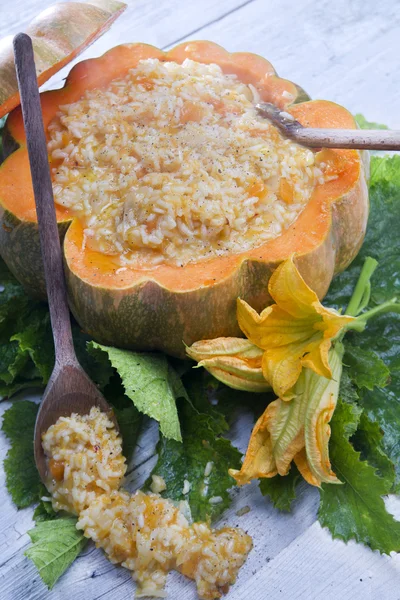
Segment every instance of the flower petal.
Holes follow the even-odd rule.
[[[311,369],[317,374],[328,379],[332,377],[331,369],[329,364],[328,355],[331,344],[331,339],[326,339],[322,341],[317,340],[309,345],[306,355],[300,360],[303,367]]]
[[[260,315],[244,301],[239,299],[237,305],[237,311],[238,323],[246,337],[259,347],[267,350],[278,347],[284,346],[288,344],[307,340],[314,332],[314,328],[315,316],[302,319],[295,319],[288,313],[275,305],[268,307],[268,311],[264,310]],[[316,318],[320,320],[320,317],[316,314]]]
[[[249,483],[253,479],[259,478],[272,477],[277,474],[277,470],[272,451],[271,438],[267,426],[268,417],[265,411],[258,420],[255,425],[251,434],[250,440],[242,466],[240,470],[229,469],[229,473],[236,481],[238,485],[243,485]]]
[[[300,473],[303,477],[309,484],[317,487],[321,487],[321,481],[314,476],[310,469],[307,458],[304,446],[294,457],[294,461]]]
[[[234,356],[217,356],[199,361],[198,366],[203,367],[218,380],[232,388],[257,393],[269,391],[271,388],[270,384],[266,381],[263,375],[261,365],[261,356],[253,359],[244,359]]]
[[[186,352],[191,358],[197,362],[206,359],[218,356],[236,356],[245,357],[249,359],[259,358],[261,362],[262,351],[258,347],[251,343],[248,339],[228,337],[222,337],[214,339],[200,341],[193,343],[190,347],[186,347]]]
[[[266,410],[268,419],[267,424],[271,436],[272,450],[277,468],[279,474],[283,476],[287,474],[294,456],[304,447],[304,394],[300,394],[289,402],[286,402],[279,399],[271,403]]]
[[[270,279],[268,289],[271,296],[279,307],[287,312],[294,317],[299,318],[305,318],[315,314],[315,310],[312,306],[314,302],[319,302],[317,294],[307,285],[294,264],[293,257],[290,257],[277,268]]]
[[[324,307],[319,301],[314,304],[315,311],[322,317],[322,323],[315,323],[315,328],[324,332],[324,336],[326,339],[333,338],[348,324],[354,321],[355,317],[344,315],[340,315],[336,310]]]
[[[262,332],[262,325],[269,315],[273,307],[267,307],[260,315],[246,302],[238,297],[237,304],[237,318],[239,326],[247,338],[254,344],[261,348]]]
[[[332,471],[329,456],[330,421],[336,406],[342,369],[342,359],[344,351],[342,344],[336,343],[329,353],[329,361],[332,372],[332,379],[327,379],[318,375],[307,369],[306,374],[306,390],[308,401],[305,419],[305,445],[308,463],[309,467],[315,478],[323,482],[340,484],[341,482]]]
[[[262,366],[264,377],[271,385],[276,395],[283,400],[287,400],[293,397],[292,393],[287,394],[295,384],[299,377],[302,369],[303,356],[313,350],[315,345],[319,343],[322,338],[321,332],[315,333],[312,338],[298,343],[294,343],[283,347],[265,351],[262,360]]]

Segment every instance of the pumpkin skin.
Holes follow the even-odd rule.
[[[298,218],[283,234],[259,247],[243,253],[204,260],[181,268],[165,264],[146,269],[129,268],[121,273],[113,258],[82,247],[83,231],[79,221],[70,217],[67,210],[57,206],[57,217],[64,249],[65,269],[71,310],[83,329],[101,343],[139,350],[160,350],[181,357],[185,355],[184,343],[190,345],[197,340],[241,335],[236,318],[236,298],[241,297],[259,311],[271,302],[267,288],[269,277],[276,267],[290,255],[295,254],[296,265],[307,283],[322,299],[334,275],[345,268],[356,255],[363,241],[368,217],[367,158],[356,150],[323,150],[323,158],[335,166],[337,179],[316,186],[309,202]],[[187,58],[206,64],[217,63],[225,73],[235,73],[243,82],[254,84],[263,101],[272,102],[290,113],[305,126],[355,128],[356,124],[350,113],[339,105],[324,100],[312,101],[293,83],[278,77],[269,62],[257,55],[245,53],[229,53],[214,43],[202,41],[182,44],[166,53],[151,46],[136,44],[118,46],[99,58],[82,62],[74,66],[63,89],[42,93],[41,98],[45,129],[56,113],[59,105],[77,101],[86,90],[104,86],[113,79],[121,77],[141,59],[154,58],[181,63]],[[0,253],[11,270],[29,291],[43,298],[45,290],[34,204],[21,112],[18,107],[10,116],[7,123],[8,135],[20,147],[0,166],[0,200],[1,206]]]

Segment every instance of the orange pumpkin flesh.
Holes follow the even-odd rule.
[[[364,237],[368,213],[368,199],[364,164],[359,152],[352,150],[322,150],[321,158],[337,178],[316,186],[308,204],[298,218],[283,234],[259,247],[241,254],[234,254],[189,264],[182,268],[165,264],[147,269],[130,268],[117,272],[120,266],[113,258],[83,247],[83,230],[78,220],[72,220],[65,209],[56,207],[62,236],[67,231],[64,242],[66,273],[72,309],[77,319],[88,332],[101,342],[144,350],[157,348],[176,355],[184,355],[183,341],[188,345],[197,340],[239,334],[235,310],[236,297],[240,296],[259,311],[269,302],[267,285],[270,274],[282,260],[295,253],[298,267],[308,284],[321,296],[325,294],[335,273],[345,268],[356,255]],[[124,45],[114,48],[101,57],[82,62],[74,67],[62,89],[44,93],[41,97],[45,127],[51,122],[60,105],[78,101],[87,89],[106,87],[111,80],[122,77],[142,59],[155,58],[181,63],[187,58],[206,64],[217,63],[225,73],[236,74],[242,82],[254,84],[263,100],[271,102],[288,111],[305,126],[355,128],[355,123],[350,113],[339,105],[322,100],[299,102],[298,88],[292,83],[278,77],[269,62],[256,55],[244,53],[230,54],[215,44],[208,42],[191,42],[182,44],[166,53],[145,44]],[[17,277],[34,292],[43,294],[44,284],[41,269],[34,202],[22,119],[20,109],[15,109],[8,119],[8,133],[20,146],[0,168],[0,201],[3,208],[3,226],[0,232],[0,252]]]

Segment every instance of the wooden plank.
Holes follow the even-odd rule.
[[[326,98],[342,104],[354,113],[361,112],[369,119],[383,122],[394,128],[400,129],[400,87],[397,83],[400,79],[400,40],[399,36],[400,14],[397,3],[387,0],[377,3],[373,0],[349,2],[345,0],[320,0],[317,4],[312,0],[293,1],[255,0],[236,12],[217,22],[203,28],[198,34],[199,38],[212,40],[232,51],[248,51],[260,54],[270,60],[281,76],[292,80],[304,87],[313,98]]]
[[[97,56],[103,53],[112,46],[123,43],[143,42],[163,48],[168,45],[177,43],[192,31],[200,30],[209,23],[216,22],[242,5],[247,4],[246,0],[203,0],[199,2],[195,0],[168,0],[168,2],[156,0],[125,0],[128,8],[109,30],[84,53],[85,58]],[[0,38],[7,35],[18,33],[40,12],[51,4],[53,0],[15,0],[12,10],[5,11],[0,8]],[[56,75],[55,81],[61,81],[67,74],[73,64],[82,59],[82,55]]]
[[[191,31],[222,17],[242,4],[246,0],[221,0],[217,3],[207,0],[200,3],[193,0],[182,2],[171,0],[167,2],[139,0],[124,0],[128,7],[120,19],[114,24],[112,30],[119,29],[119,36],[122,36],[120,43],[138,41],[144,41],[143,34],[152,37],[153,41],[147,41],[151,43],[164,45],[186,35]],[[0,11],[1,18],[0,25],[0,38],[6,35],[18,33],[38,14],[56,2],[49,0],[15,0],[12,5],[9,4],[6,10],[2,7]],[[74,0],[84,2],[85,0]],[[68,2],[73,0],[63,0]]]
[[[299,83],[315,98],[327,98],[344,105],[354,112],[362,112],[372,120],[381,120],[394,128],[400,128],[400,115],[396,107],[400,102],[400,86],[393,84],[400,76],[398,27],[400,23],[400,14],[392,0],[384,0],[377,6],[373,0],[355,2],[322,0],[317,5],[311,0],[304,0],[296,3],[286,0],[276,3],[272,0],[223,0],[217,4],[212,0],[180,2],[173,0],[167,3],[139,1],[130,3],[126,12],[107,33],[84,53],[83,57],[97,56],[116,43],[142,41],[161,47],[168,47],[186,39],[211,39],[233,51],[240,50],[250,51],[264,55],[274,64],[280,74]],[[16,10],[7,12],[0,24],[0,36],[16,31],[48,4],[47,0],[35,0],[27,6],[25,0],[16,0]],[[61,81],[69,71],[70,65],[56,75],[50,83]]]
[[[372,600],[382,599],[389,600],[399,600],[400,556],[389,557],[381,555],[353,542],[346,544],[338,540],[327,540],[327,533],[316,522],[275,558],[257,572],[252,578],[243,585],[239,585],[233,589],[229,600],[238,600],[245,598],[262,599],[268,584],[268,600],[296,599],[319,600],[355,599]],[[400,505],[396,514],[400,518]]]

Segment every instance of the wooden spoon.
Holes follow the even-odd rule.
[[[36,422],[34,443],[35,461],[42,480],[46,481],[47,467],[42,445],[42,434],[61,416],[69,416],[73,413],[88,414],[94,405],[108,413],[117,425],[110,407],[96,386],[88,377],[78,362],[73,345],[70,317],[63,267],[63,261],[56,216],[44,128],[31,39],[28,35],[21,33],[14,38],[14,47],[15,61],[34,193],[50,315],[55,347],[55,366],[46,388]]]
[[[269,120],[287,137],[300,144],[308,147],[327,148],[341,148],[360,149],[383,150],[387,151],[400,150],[400,131],[386,130],[329,129],[304,127],[288,113],[281,110],[273,104],[269,103],[260,103],[255,106],[259,115]]]

